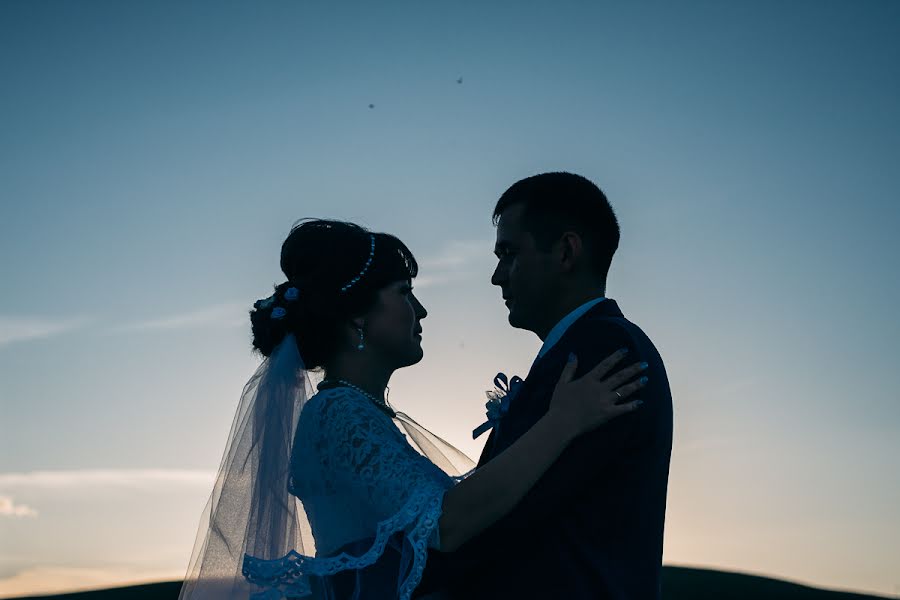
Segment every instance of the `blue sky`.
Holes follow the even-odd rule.
[[[493,268],[491,210],[499,194],[518,178],[553,169],[587,175],[606,191],[622,223],[622,242],[610,275],[608,294],[655,340],[667,364],[675,401],[675,435],[667,515],[665,562],[751,571],[832,587],[900,593],[900,394],[897,256],[900,131],[900,5],[890,2],[503,3],[450,5],[402,4],[6,1],[0,5],[0,377],[0,594],[182,576],[242,385],[254,370],[245,311],[277,282],[279,246],[295,220],[306,216],[341,217],[401,236],[423,264],[417,290],[426,307],[423,363],[395,374],[390,400],[473,456],[481,449],[468,433],[482,420],[484,396],[496,371],[524,374],[540,344],[536,336],[509,328],[499,292],[488,283]]]

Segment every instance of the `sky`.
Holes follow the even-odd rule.
[[[150,2],[7,0],[0,4],[0,549],[0,597],[182,577],[243,385],[260,361],[251,351],[247,310],[281,281],[279,247],[297,218],[337,217],[400,236],[420,260],[417,294],[426,307],[422,363],[394,374],[390,402],[475,458],[484,442],[470,439],[496,372],[524,375],[541,344],[536,335],[509,327],[499,289],[491,286],[494,202],[512,182],[535,173],[562,169],[588,176],[606,192],[619,218],[622,236],[606,292],[654,340],[666,363],[676,411],[663,562],[775,576],[818,586],[900,596],[900,336],[898,258],[900,254],[900,3],[885,1],[360,3],[306,2]]]

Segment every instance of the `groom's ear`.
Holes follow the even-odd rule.
[[[558,252],[559,264],[564,272],[568,272],[573,270],[579,261],[584,250],[583,242],[580,235],[575,232],[568,231],[563,233],[558,242]]]

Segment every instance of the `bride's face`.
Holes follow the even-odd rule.
[[[420,321],[427,316],[427,311],[413,294],[411,282],[407,279],[391,283],[380,290],[375,307],[365,316],[365,346],[396,369],[418,363],[424,354],[421,346],[422,336],[422,329]]]

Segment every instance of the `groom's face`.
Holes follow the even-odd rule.
[[[514,327],[532,331],[541,336],[546,335],[546,323],[554,305],[559,270],[551,252],[542,252],[536,247],[534,236],[523,228],[522,217],[524,204],[514,204],[501,213],[496,232],[496,239],[494,252],[499,260],[491,280],[492,284],[500,287],[509,313],[509,323]]]

